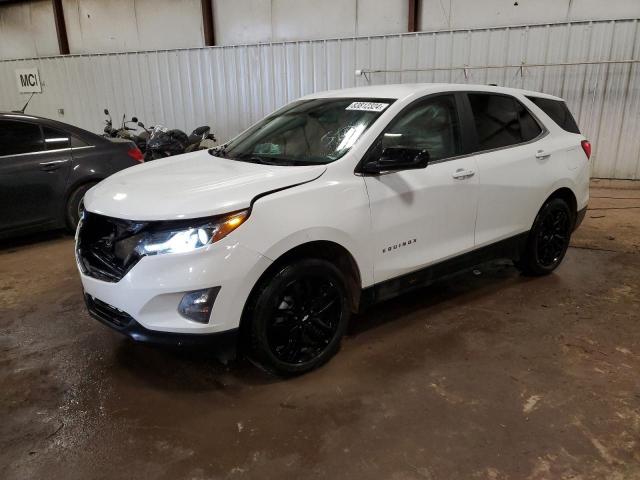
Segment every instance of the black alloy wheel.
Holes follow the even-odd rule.
[[[303,373],[318,367],[336,353],[347,325],[350,312],[345,281],[340,271],[331,263],[321,259],[306,259],[283,267],[256,292],[250,327],[250,354],[252,359],[266,369],[281,375],[290,375]]]
[[[559,266],[563,259],[568,248],[574,223],[574,215],[566,202],[558,197],[548,201],[541,209],[536,218],[529,235],[525,249],[519,260],[514,263],[524,273],[530,275],[542,275],[549,274]]]
[[[548,211],[545,216],[541,219],[540,229],[537,233],[536,244],[537,251],[536,252],[538,260],[541,266],[548,268],[555,266],[560,261],[564,254],[568,245],[571,231],[571,223],[567,210],[560,208],[556,208]]]
[[[319,356],[327,347],[338,331],[342,309],[340,292],[334,283],[329,278],[318,276],[301,276],[288,283],[277,297],[267,328],[267,339],[271,352],[280,360],[287,363],[300,364],[310,361]]]

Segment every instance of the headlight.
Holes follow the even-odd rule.
[[[78,206],[78,213],[79,217],[78,219],[78,223],[76,227],[75,237],[75,241],[77,244],[78,238],[78,233],[82,225],[84,219],[85,213],[84,203],[84,199],[81,199]]]
[[[249,217],[249,209],[231,214],[206,220],[199,219],[200,224],[191,224],[187,221],[179,221],[182,226],[172,228],[170,224],[165,228],[147,232],[135,249],[139,256],[172,253],[180,253],[189,252],[213,243],[222,239],[242,224]]]

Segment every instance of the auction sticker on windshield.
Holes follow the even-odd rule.
[[[367,102],[352,102],[345,110],[355,110],[364,111],[379,112],[383,111],[389,104],[385,103]]]

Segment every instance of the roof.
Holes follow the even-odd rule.
[[[5,118],[5,117],[12,118],[33,119],[37,120],[41,120],[43,118],[41,117],[35,116],[18,112],[6,112],[0,111],[0,117]]]
[[[107,141],[104,137],[84,129],[56,120],[29,114],[16,112],[6,112],[0,111],[0,119],[5,119],[9,120],[13,119],[20,120],[31,120],[42,125],[46,125],[53,128],[63,129],[84,139],[90,139],[91,142]]]
[[[415,83],[413,84],[396,84],[374,85],[342,89],[319,92],[305,96],[304,99],[319,98],[336,98],[343,97],[366,98],[384,98],[403,99],[412,96],[420,96],[431,93],[435,93],[443,91],[454,91],[458,90],[471,91],[477,91],[512,94],[517,94],[547,98],[557,100],[563,100],[552,95],[520,89],[486,85],[446,83]]]

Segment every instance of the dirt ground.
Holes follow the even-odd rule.
[[[48,479],[143,478],[166,479],[304,478],[411,479],[640,479],[640,183],[594,181],[590,209],[562,266],[551,276],[536,279],[521,277],[508,262],[493,264],[383,304],[355,318],[339,355],[319,371],[287,381],[269,377],[243,361],[225,368],[207,351],[176,351],[133,344],[90,318],[84,309],[71,238],[56,233],[0,245],[0,479]]]

